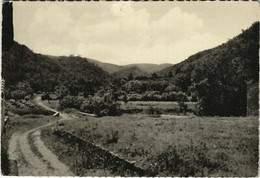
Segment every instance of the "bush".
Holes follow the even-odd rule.
[[[119,136],[118,131],[113,131],[113,129],[111,134],[106,134],[106,144],[117,143],[119,139]]]
[[[29,101],[31,98],[31,96],[28,95],[23,98],[27,101]]]
[[[68,96],[64,97],[61,101],[60,99],[60,108],[62,109],[67,108],[71,108],[80,109],[81,106],[83,102],[83,99],[78,97],[79,96]]]
[[[182,92],[177,92],[176,95],[176,100],[179,101],[188,101],[188,98],[186,94]]]
[[[17,100],[20,99],[24,99],[24,97],[28,95],[32,95],[33,94],[32,89],[28,83],[26,82],[20,82],[18,83],[14,86],[6,87],[5,90],[5,94],[7,99],[11,99],[10,98]]]
[[[10,93],[11,97],[12,98],[16,100],[20,99],[24,99],[25,96],[27,96],[27,92],[20,90],[17,90],[13,91]]]
[[[122,113],[120,108],[119,103],[113,100],[108,96],[109,97],[97,97],[89,98],[88,100],[84,101],[80,108],[85,112],[96,114],[98,116],[114,116],[121,115],[121,113]]]
[[[146,114],[153,115],[158,115],[162,114],[160,110],[157,108],[152,107],[154,106],[149,106],[149,107],[146,112],[148,113]]]
[[[165,90],[166,92],[170,92],[174,91],[177,92],[181,90],[180,88],[175,85],[171,84],[169,84],[167,88]]]
[[[42,100],[49,100],[50,98],[49,94],[44,92],[41,97]]]
[[[140,94],[128,94],[127,96],[127,100],[130,101],[141,101],[143,96]]]
[[[186,177],[190,176],[194,177],[198,176],[202,177],[208,175],[208,172],[213,172],[219,169],[220,166],[224,166],[224,164],[222,165],[214,161],[214,162],[209,159],[207,154],[206,153],[207,151],[199,149],[195,147],[186,147],[179,150],[175,147],[169,147],[167,152],[163,152],[158,154],[156,157],[156,162],[157,164],[150,168],[152,172],[158,173],[166,170],[170,175],[174,174],[175,176]]]
[[[52,115],[53,113],[54,112],[50,111],[40,108],[10,108],[12,109],[8,109],[12,112],[21,116],[26,115],[32,114],[39,115]]]
[[[186,113],[188,109],[187,103],[186,105],[183,101],[182,101],[178,102],[178,104],[179,112],[182,113],[186,114]]]

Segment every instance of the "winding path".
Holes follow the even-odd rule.
[[[18,175],[21,176],[75,176],[72,172],[68,167],[58,160],[57,156],[45,146],[43,141],[42,141],[40,136],[41,134],[41,129],[48,126],[52,125],[54,123],[49,123],[44,125],[30,130],[22,133],[20,132],[15,132],[12,136],[9,142],[8,152],[10,160],[17,160],[18,168]],[[38,105],[54,112],[58,112],[57,111],[43,104],[40,96],[37,96],[35,100]],[[61,120],[66,120],[72,118],[67,114],[60,114]],[[32,141],[30,144],[28,137],[31,136]],[[36,148],[36,150],[32,150],[32,147]],[[30,146],[31,143],[34,146]]]

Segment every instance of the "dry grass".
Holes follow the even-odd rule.
[[[83,117],[76,120],[67,121],[63,128],[83,138],[103,146],[117,154],[131,161],[136,161],[136,164],[155,172],[159,175],[182,175],[186,176],[190,175],[197,176],[256,176],[258,165],[258,118],[253,118],[231,117],[227,118],[213,117],[165,117],[155,118],[144,115],[125,115],[118,117],[107,117],[99,118]],[[116,141],[112,142],[109,141],[116,136]]]

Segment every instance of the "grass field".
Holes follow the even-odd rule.
[[[179,112],[178,102],[167,102],[149,101],[130,101],[126,103],[122,102],[120,103],[121,105],[121,109],[128,113],[145,112],[146,112],[149,107],[151,107],[155,108],[159,110],[163,113],[175,113],[175,114]],[[185,102],[186,105],[187,103],[188,108],[188,112],[191,112],[195,110],[195,102]]]
[[[126,114],[118,117],[105,117],[99,118],[83,117],[65,122],[64,128],[80,137],[98,144],[131,161],[136,161],[136,164],[161,176],[253,176],[257,176],[258,166],[258,119],[251,117],[194,117],[182,116],[162,117],[156,118],[143,115],[132,115]]]

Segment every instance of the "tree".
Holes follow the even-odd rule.
[[[59,99],[62,99],[69,94],[69,91],[67,87],[63,85],[59,86],[56,86],[55,89],[55,93]]]
[[[152,78],[158,78],[158,77],[157,73],[153,72],[155,73],[152,73]]]
[[[204,65],[197,70],[194,70],[193,81],[194,81],[193,85],[199,99],[198,106],[198,114],[203,115],[211,115],[228,116],[232,115],[236,116],[245,115],[246,113],[246,94],[245,73],[237,73],[238,69],[232,63],[222,64],[221,59],[213,64]]]
[[[133,74],[131,72],[128,76],[128,80],[131,81],[129,80],[133,80]]]
[[[169,71],[167,77],[171,78],[172,76],[173,78],[173,72],[171,71]]]

